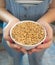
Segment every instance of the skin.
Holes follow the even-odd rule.
[[[13,43],[9,35],[10,30],[13,25],[18,22],[19,22],[21,21],[7,11],[5,7],[6,5],[5,0],[0,0],[0,20],[4,21],[8,24],[7,25],[3,30],[3,36],[6,41],[9,41],[9,44],[8,45],[12,48],[18,51],[18,52],[27,53],[27,51],[30,55],[31,54],[35,52],[40,52],[41,50],[49,48],[51,45],[53,37],[53,33],[52,29],[50,25],[51,22],[55,21],[55,0],[52,0],[52,3],[50,5],[48,10],[46,14],[41,17],[37,22],[38,22],[46,28],[47,33],[47,37],[45,41],[43,42],[44,43],[35,48],[28,51],[23,48],[22,47],[17,45],[18,44],[13,44]],[[2,3],[2,4],[1,5],[1,3]],[[43,20],[44,20],[44,21],[43,22]]]

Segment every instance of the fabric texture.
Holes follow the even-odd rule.
[[[14,58],[14,65],[55,65],[55,61],[54,63],[55,60],[54,55],[55,57],[54,53],[55,55],[55,44],[53,43],[50,48],[42,50],[42,51],[37,53],[33,53],[32,55],[20,53],[9,47],[4,39],[2,39],[3,44],[8,53]],[[16,1],[12,0],[6,0],[6,7],[9,12],[13,15],[21,20],[31,20],[36,21],[46,13],[48,9],[49,5],[51,1],[52,0],[45,0],[41,3],[37,4],[39,5],[35,4],[30,4],[30,6],[28,6],[25,4],[26,5],[22,4],[18,3],[18,4],[14,2]],[[8,24],[4,23],[3,27],[4,27]],[[53,58],[52,59],[52,57],[53,57]]]
[[[28,4],[26,3],[30,4],[31,2],[31,4],[35,3],[38,4],[44,1],[42,0],[15,0],[15,2],[20,3]]]

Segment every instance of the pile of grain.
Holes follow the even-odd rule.
[[[38,24],[31,22],[25,22],[18,24],[13,28],[12,32],[12,36],[17,42],[27,45],[33,45],[38,43],[44,39],[45,33],[43,27]]]

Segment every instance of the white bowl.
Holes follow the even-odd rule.
[[[17,44],[20,45],[27,50],[29,50],[33,48],[34,48],[39,45],[43,42],[44,42],[44,41],[46,38],[46,31],[44,27],[40,24],[36,22],[28,20],[24,20],[26,21],[22,21],[17,23],[11,28],[10,32],[10,36],[13,41]],[[18,24],[23,23],[24,22],[31,22],[41,25],[43,27],[45,34],[45,35],[44,39],[40,42],[36,44],[32,45],[25,45],[17,42],[12,36],[12,31],[14,27]]]

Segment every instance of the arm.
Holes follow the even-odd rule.
[[[53,31],[50,25],[48,24],[51,23],[54,21],[55,21],[55,0],[52,0],[52,2],[49,8],[47,13],[45,14],[43,14],[45,15],[41,17],[37,22],[38,22],[43,26],[45,27],[47,35],[46,34],[46,38],[44,42],[42,43],[44,44],[41,44],[35,48],[32,49],[28,51],[30,54],[34,53],[35,52],[39,52],[43,50],[44,49],[46,49],[50,47],[53,39]]]
[[[19,19],[18,19],[14,16],[9,13],[5,8],[5,0],[0,0],[0,20],[4,21],[9,24],[5,25],[7,26],[3,29],[3,36],[5,40],[9,42],[9,44],[7,43],[9,47],[13,48],[14,49],[19,52],[26,53],[26,50],[23,48],[22,48],[16,44],[15,45],[12,41],[11,43],[10,33],[9,33],[12,26],[18,22],[19,22]]]
[[[6,6],[5,1],[6,0],[0,0],[0,20],[4,21],[8,23],[10,21],[14,19],[18,19],[17,18],[8,12],[5,7]]]
[[[52,0],[52,2],[49,7],[48,12],[42,17],[39,19],[42,20],[43,22],[43,20],[49,23],[53,23],[51,22],[55,21],[55,0]]]

